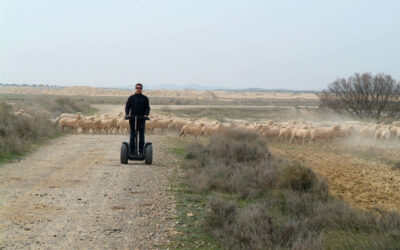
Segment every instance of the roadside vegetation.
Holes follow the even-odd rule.
[[[59,128],[54,126],[52,119],[62,113],[73,113],[80,112],[88,114],[98,111],[83,100],[72,100],[65,97],[51,98],[42,96],[36,98],[24,100],[4,101],[0,101],[0,163],[20,157],[35,147],[35,145],[43,143],[47,140],[61,135]]]
[[[269,153],[266,143],[258,135],[235,131],[231,131],[223,135],[212,137],[204,144],[193,142],[186,146],[179,142],[173,152],[182,155],[182,181],[176,188],[178,203],[177,209],[178,221],[177,229],[180,233],[175,242],[175,247],[192,248],[199,246],[205,249],[214,248],[235,249],[400,249],[400,215],[396,212],[380,212],[374,213],[354,209],[344,202],[330,196],[328,184],[310,169],[290,160],[275,157]]]
[[[44,115],[39,113],[26,115],[16,115],[13,110],[11,105],[4,103],[0,103],[0,162],[13,159],[23,155],[23,153],[30,149],[33,144],[36,144],[41,142],[47,138],[51,138],[59,135],[59,131],[54,127],[49,119]]]

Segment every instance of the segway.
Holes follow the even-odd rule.
[[[150,142],[146,142],[144,146],[144,150],[143,155],[139,154],[138,155],[139,143],[139,137],[138,139],[139,133],[137,123],[137,119],[138,117],[145,118],[145,120],[150,120],[148,119],[150,118],[142,116],[132,115],[131,116],[127,116],[126,115],[125,120],[134,119],[134,128],[136,132],[136,137],[134,138],[134,142],[136,146],[134,152],[130,154],[130,146],[128,142],[123,142],[121,148],[121,153],[120,158],[121,164],[127,164],[129,159],[130,160],[137,161],[141,161],[145,160],[145,164],[149,165],[152,164],[152,155],[153,157],[152,143]]]

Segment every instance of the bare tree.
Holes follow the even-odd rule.
[[[339,79],[328,85],[328,88],[319,95],[321,106],[331,108],[339,111],[342,110],[352,113],[362,118],[373,118],[377,119],[388,116],[392,117],[396,117],[400,116],[400,83],[393,79],[390,75],[384,74],[379,74],[374,76],[370,73],[359,74],[357,73],[347,79]]]

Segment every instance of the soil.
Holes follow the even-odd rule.
[[[328,181],[331,193],[336,197],[344,200],[354,207],[372,211],[379,210],[400,210],[400,169],[392,169],[395,162],[400,162],[400,156],[399,149],[383,149],[359,146],[349,146],[337,144],[315,145],[302,145],[272,144],[269,148],[272,154],[278,155],[290,158],[298,161],[304,165],[310,167],[318,174],[323,177]]]

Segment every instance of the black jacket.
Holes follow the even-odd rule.
[[[140,94],[134,94],[129,97],[126,103],[125,110],[125,114],[128,115],[149,115],[150,109],[149,100],[146,95]]]

